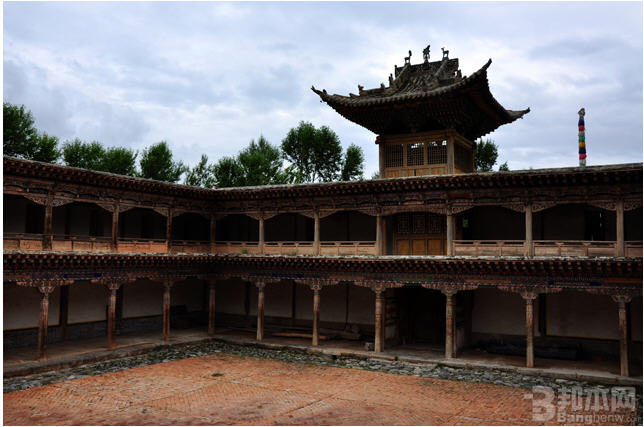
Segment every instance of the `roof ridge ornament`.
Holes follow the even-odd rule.
[[[423,54],[424,62],[427,63],[429,62],[430,56],[430,45],[428,44],[426,48],[423,50]]]
[[[412,55],[412,51],[410,49],[409,52],[409,56],[405,57],[404,60],[404,65],[411,65],[410,60],[410,59]]]
[[[441,48],[443,56],[442,59],[444,61],[449,59],[449,50],[445,50],[444,47]]]

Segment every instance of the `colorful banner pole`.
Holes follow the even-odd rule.
[[[578,127],[579,145],[579,166],[581,167],[586,166],[586,158],[587,156],[586,152],[585,135],[585,124],[584,119],[585,113],[585,109],[581,108],[578,113],[579,115]]]

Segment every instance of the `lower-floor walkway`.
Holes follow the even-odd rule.
[[[456,358],[445,359],[443,346],[418,345],[387,346],[384,352],[378,353],[365,349],[366,341],[354,340],[326,339],[322,335],[319,346],[312,346],[310,338],[304,336],[272,336],[270,326],[266,325],[266,332],[262,341],[257,341],[255,332],[250,329],[218,328],[212,337],[204,329],[181,329],[173,330],[169,341],[164,341],[162,335],[156,331],[120,335],[116,337],[114,350],[107,349],[105,337],[69,341],[49,344],[47,348],[47,359],[38,361],[34,347],[5,349],[3,363],[4,377],[10,377],[70,367],[117,358],[137,355],[168,346],[178,346],[212,340],[244,345],[254,345],[277,349],[292,349],[338,357],[345,356],[404,361],[416,363],[434,363],[456,367],[478,367],[519,372],[526,374],[575,379],[608,384],[642,385],[642,366],[633,366],[631,377],[620,377],[619,367],[614,361],[594,360],[581,360],[577,361],[536,358],[534,368],[525,368],[525,357],[493,354],[477,349],[467,349],[458,353]]]

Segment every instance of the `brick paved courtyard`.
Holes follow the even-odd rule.
[[[3,401],[5,425],[115,424],[122,425],[247,424],[262,425],[285,424],[397,425],[468,424],[532,424],[532,403],[524,397],[529,390],[497,385],[461,382],[369,371],[258,359],[219,353],[203,357],[179,360],[59,383],[6,394]]]

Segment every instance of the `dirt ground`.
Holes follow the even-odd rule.
[[[210,424],[277,425],[439,425],[475,424],[492,425],[539,424],[533,420],[530,390],[497,385],[461,382],[369,371],[266,360],[219,353],[203,357],[180,360],[63,382],[5,394],[3,401],[5,425],[187,425]]]

